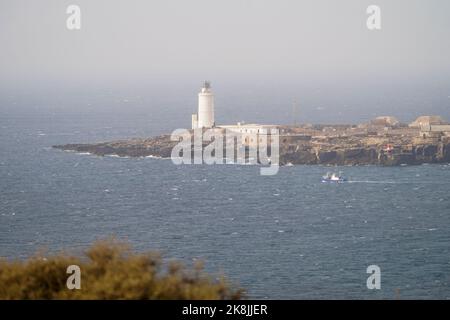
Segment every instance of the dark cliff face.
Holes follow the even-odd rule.
[[[317,164],[318,160],[316,155],[313,151],[306,149],[302,149],[304,150],[299,150],[294,152],[286,153],[281,153],[280,160],[281,164],[285,164],[289,163],[296,164]]]
[[[53,146],[54,148],[68,151],[85,152],[100,156],[111,155],[135,157],[142,157],[153,156],[167,158],[171,156],[172,149],[176,144],[178,142],[171,141],[169,135],[166,135],[148,139],[137,139],[90,144],[75,144],[59,145]]]
[[[445,145],[442,148],[442,156],[443,162],[449,162],[450,164],[450,143]]]
[[[282,164],[292,163],[293,164],[311,164],[334,165],[374,165],[395,166],[404,164],[415,165],[426,163],[446,163],[450,162],[450,144],[440,143],[439,144],[421,145],[412,147],[409,152],[399,151],[390,153],[385,151],[381,148],[370,147],[348,148],[342,148],[334,150],[318,149],[314,151],[313,149],[303,149],[289,152],[290,148],[286,148],[280,155]]]
[[[343,149],[327,151],[328,150],[319,150],[315,152],[311,150],[303,150],[298,152],[282,154],[281,156],[283,165],[289,162],[293,164],[312,164],[335,165],[365,165],[370,164],[375,165],[384,163],[379,152],[373,148],[350,148],[348,149]]]
[[[450,143],[445,143],[441,142],[437,144],[429,144],[413,146],[408,151],[398,150],[391,153],[385,152],[382,148],[370,147],[355,147],[342,145],[338,147],[313,147],[312,145],[304,143],[300,145],[286,144],[280,144],[280,164],[284,165],[288,163],[297,164],[350,165],[378,165],[393,166],[405,164],[414,165],[425,163],[445,163],[450,162]],[[71,144],[54,146],[54,148],[70,151],[81,152],[87,152],[98,156],[113,155],[133,157],[143,157],[152,156],[166,158],[171,157],[172,149],[179,142],[175,141],[171,141],[169,135],[165,135],[147,139],[136,139],[90,144]]]

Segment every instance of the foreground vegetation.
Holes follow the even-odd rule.
[[[99,241],[88,249],[83,256],[79,257],[63,253],[56,255],[45,257],[41,254],[24,261],[12,261],[0,260],[0,299],[239,299],[243,297],[243,290],[232,288],[222,276],[216,279],[205,273],[201,264],[197,264],[191,268],[187,268],[177,262],[164,263],[158,253],[134,253],[128,245],[114,240]],[[67,286],[67,280],[70,275],[66,272],[69,265],[76,265],[80,267],[81,273],[81,288],[69,290]]]

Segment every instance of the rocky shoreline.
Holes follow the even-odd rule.
[[[170,140],[170,135],[163,135],[152,138],[140,139],[138,138],[126,140],[121,140],[89,144],[76,144],[56,145],[52,147],[66,151],[72,151],[80,153],[88,153],[99,156],[115,155],[121,157],[147,157],[151,156],[161,158],[167,158],[171,157],[172,148],[178,143]]]
[[[280,137],[280,165],[292,164],[323,165],[379,165],[386,166],[409,165],[417,165],[427,163],[450,163],[450,140],[447,136],[437,139],[421,138],[417,132],[405,129],[392,130],[388,132],[380,131],[376,135],[364,134],[358,134],[358,130],[354,130],[353,126],[332,128],[331,133],[324,134],[324,128],[284,128]],[[114,155],[122,157],[149,157],[170,158],[172,149],[179,141],[171,141],[170,135],[162,135],[153,138],[121,140],[89,144],[69,144],[52,146],[57,149],[82,153],[88,153],[99,156]]]

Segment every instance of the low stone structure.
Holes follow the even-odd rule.
[[[409,124],[409,127],[418,128],[423,127],[421,126],[438,125],[448,125],[449,123],[440,116],[433,115],[431,116],[421,116],[416,119],[416,120]]]

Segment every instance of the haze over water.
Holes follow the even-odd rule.
[[[238,121],[292,124],[292,103],[296,100],[299,110],[297,122],[310,123],[359,123],[380,115],[392,115],[407,123],[422,114],[438,114],[450,120],[450,42],[449,2],[445,0],[420,1],[416,0],[376,1],[381,10],[381,30],[371,31],[366,28],[367,8],[372,1],[348,0],[338,2],[329,0],[311,1],[232,0],[222,1],[194,0],[149,1],[137,0],[130,4],[119,1],[77,1],[81,11],[81,30],[70,31],[66,27],[67,3],[48,0],[33,2],[22,0],[2,1],[0,13],[0,111],[8,114],[16,111],[25,114],[67,113],[76,114],[104,113],[122,115],[130,113],[161,115],[169,122],[163,131],[190,126],[190,115],[196,109],[196,95],[203,80],[210,80],[216,95],[218,122],[229,123]]]

